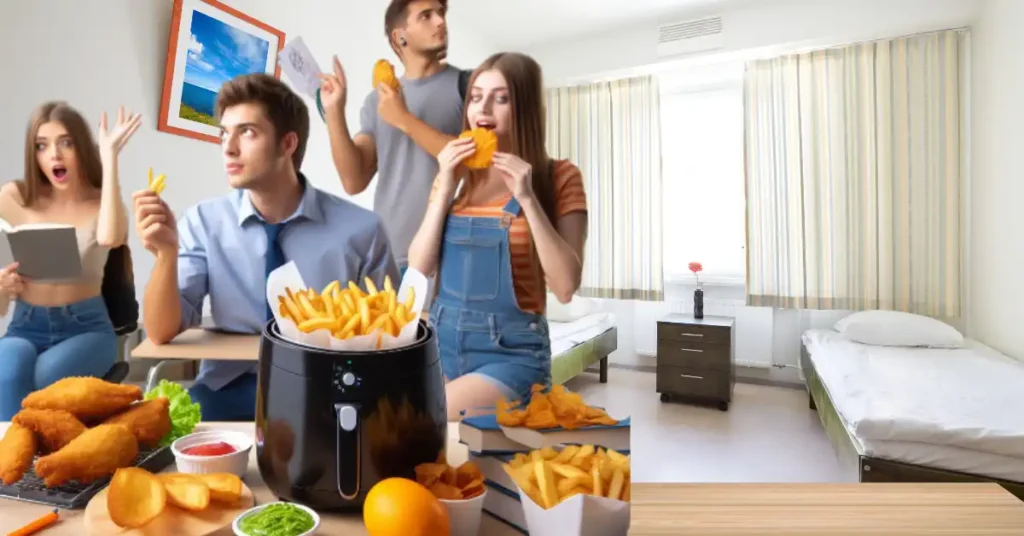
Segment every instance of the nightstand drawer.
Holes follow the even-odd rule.
[[[731,363],[730,346],[722,344],[711,344],[687,341],[661,339],[658,343],[657,355],[656,359],[658,364],[727,371],[731,370]]]
[[[668,340],[691,342],[698,342],[708,344],[728,344],[731,339],[731,333],[730,329],[716,326],[707,326],[688,324],[681,324],[660,322],[658,326],[657,336],[659,341]]]
[[[658,392],[729,400],[730,388],[730,373],[723,371],[692,368],[658,364],[656,382]]]

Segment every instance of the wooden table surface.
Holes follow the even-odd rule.
[[[185,331],[169,343],[159,345],[146,338],[130,352],[130,356],[134,359],[179,360],[202,360],[207,359],[253,361],[258,361],[260,336],[231,334],[197,328]]]
[[[6,534],[52,511],[52,507],[0,498],[0,534]],[[366,534],[361,517],[357,515],[322,514],[319,534],[357,536]],[[59,522],[39,534],[39,536],[83,536],[83,510],[61,510]],[[249,470],[243,481],[253,490],[258,505],[277,500],[264,484],[259,474],[254,446],[250,454]],[[450,424],[447,451],[449,463],[458,466],[468,458],[468,452],[465,446],[458,442],[457,426]],[[485,514],[478,534],[490,536],[521,536],[521,534],[498,520]],[[255,426],[251,423],[205,423],[200,426],[198,431],[210,429],[238,430],[253,434]],[[228,536],[233,534],[230,526],[215,533],[216,536]],[[0,438],[6,430],[8,423],[0,423]],[[173,464],[166,469],[172,472],[176,471]]]
[[[879,484],[875,483],[827,484],[648,484],[634,483],[631,488],[631,536],[648,536],[685,534],[689,536],[767,536],[956,535],[1024,535],[1024,503],[996,484]]]

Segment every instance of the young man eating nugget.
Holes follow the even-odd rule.
[[[321,95],[334,163],[346,192],[351,196],[363,192],[376,174],[377,180],[374,197],[374,209],[385,221],[397,260],[404,270],[409,246],[424,217],[433,180],[438,170],[437,153],[461,132],[465,73],[445,63],[448,45],[446,15],[448,2],[444,0],[391,0],[385,14],[385,32],[392,49],[400,59],[404,71],[399,80],[382,59],[374,70],[374,88],[365,98],[361,108],[359,129],[353,136],[345,119],[347,79],[340,63],[335,57],[332,74],[324,76]]]
[[[168,342],[184,330],[200,325],[204,299],[209,298],[214,326],[225,331],[258,334],[272,314],[266,296],[266,277],[275,269],[293,260],[308,287],[322,288],[333,280],[362,282],[368,277],[380,286],[387,276],[398,282],[398,272],[381,219],[371,211],[317,189],[299,172],[309,134],[309,115],[305,103],[283,83],[270,76],[260,74],[240,76],[224,84],[217,97],[216,113],[221,129],[222,154],[231,194],[201,202],[187,211],[176,226],[173,213],[159,195],[148,189],[133,194],[136,228],[143,245],[157,258],[143,297],[144,326],[149,338],[159,344]],[[204,361],[189,395],[201,405],[203,421],[250,421],[255,419],[256,362]]]

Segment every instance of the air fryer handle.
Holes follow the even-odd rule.
[[[359,493],[360,489],[361,454],[360,447],[360,434],[359,405],[351,403],[339,403],[334,405],[337,417],[336,478],[339,494],[346,500],[354,500]]]

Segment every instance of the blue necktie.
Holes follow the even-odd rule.
[[[285,257],[279,241],[279,235],[285,224],[281,223],[274,224],[263,222],[264,229],[267,237],[267,250],[265,262],[265,283],[271,273],[278,268],[285,264]],[[271,304],[267,301],[266,320],[273,319],[273,313]]]

